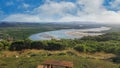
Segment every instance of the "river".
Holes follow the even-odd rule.
[[[29,38],[32,40],[45,40],[58,39],[56,40],[63,39],[70,39],[81,38],[85,36],[95,36],[104,34],[103,30],[104,31],[106,31],[112,29],[109,27],[98,27],[100,28],[96,28],[82,29],[65,29],[52,31],[44,32],[39,33],[31,35]]]

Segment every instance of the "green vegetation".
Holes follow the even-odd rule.
[[[15,40],[22,40],[29,37],[30,35],[41,32],[53,30],[61,29],[63,28],[56,27],[52,27],[52,24],[51,26],[43,25],[45,24],[41,25],[37,24],[39,25],[33,26],[28,26],[26,25],[22,26],[8,27],[4,28],[6,27],[2,27],[0,28],[0,32],[1,34],[3,39],[9,39],[12,40],[10,39]]]
[[[27,49],[34,49],[41,50],[39,49],[48,50],[54,50],[52,51],[59,50],[63,50],[71,48],[71,49],[73,48],[78,51],[81,52],[104,52],[108,53],[119,54],[120,50],[119,52],[120,48],[120,41],[119,43],[120,37],[120,33],[107,33],[109,34],[100,35],[102,36],[89,37],[85,37],[81,39],[77,39],[73,40],[69,39],[67,40],[63,39],[59,40],[39,41],[32,41],[28,39],[19,41],[20,40],[11,42],[4,41],[1,41],[0,48],[1,46],[1,50],[6,50],[4,49],[14,51],[19,51]]]
[[[63,24],[60,25],[56,24],[28,24],[11,24],[7,25],[4,23],[2,23],[6,25],[2,26],[0,24],[0,38],[5,39],[1,41],[0,42],[0,68],[36,68],[37,65],[42,64],[42,62],[49,59],[52,60],[63,60],[70,61],[74,63],[74,68],[120,68],[120,35],[119,28],[117,27],[112,27],[115,28],[107,32],[111,32],[112,33],[107,33],[103,35],[99,36],[90,37],[90,36],[82,38],[83,39],[73,39],[75,40],[68,39],[54,40],[56,39],[51,40],[41,41],[34,41],[27,39],[30,35],[41,32],[55,30],[61,29],[78,28],[78,25],[74,25],[74,27],[71,23],[71,25]],[[88,24],[86,27],[79,27],[82,28],[89,28]],[[111,26],[110,24],[109,26]]]
[[[64,60],[73,61],[75,66],[75,68],[98,68],[119,68],[119,64],[120,60],[119,58],[120,52],[120,33],[108,33],[100,36],[90,37],[85,37],[81,39],[75,39],[73,40],[69,39],[67,40],[63,39],[59,40],[55,40],[39,41],[32,41],[28,39],[24,40],[18,40],[10,42],[5,40],[0,42],[0,47],[1,53],[0,60],[0,64],[2,67],[3,68],[17,68],[15,67],[19,66],[19,68],[24,68],[22,67],[29,68],[34,68],[39,64],[40,64],[45,60],[49,59]],[[84,53],[86,55],[90,53],[92,54],[99,53],[106,53],[110,54],[111,53],[115,55],[117,55],[116,56],[104,58],[102,59],[104,60],[96,59],[96,57],[85,56],[82,54],[84,56],[80,56],[80,53]],[[49,52],[38,52],[37,54],[37,51],[33,52],[27,52],[24,50],[32,50],[30,49],[40,50],[51,51]],[[4,55],[4,51],[12,51],[12,53],[17,52],[17,53],[11,56],[8,56],[9,54]],[[64,50],[68,50],[67,52],[63,52],[61,51],[66,51]],[[57,53],[52,53],[55,52],[58,51]],[[110,39],[107,39],[108,38]]]
[[[16,58],[14,57],[0,58],[1,59],[0,62],[1,68],[36,68],[36,66],[43,62],[47,59],[54,60],[61,60],[66,61],[64,60],[69,61],[70,61],[74,63],[74,68],[117,68],[120,66],[117,64],[115,64],[111,62],[102,60],[92,59],[85,58],[72,56],[68,56],[64,55],[66,56],[50,56],[44,57],[46,56],[42,57],[44,56],[40,57],[42,56],[35,56],[27,58],[28,57],[20,58],[22,57]]]
[[[79,24],[63,24],[55,23],[57,24],[50,23],[46,23],[42,24],[38,23],[10,23],[2,22],[4,23],[0,23],[0,40],[2,38],[8,40],[23,40],[29,37],[30,35],[42,32],[55,30],[66,29],[74,29],[83,28],[81,29],[87,28],[91,28],[92,26],[92,28],[96,27],[100,27],[102,25],[98,24],[91,24],[93,25],[86,24],[81,24],[84,25],[84,26],[79,27]]]

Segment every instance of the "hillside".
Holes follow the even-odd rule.
[[[32,41],[28,39],[24,40],[18,40],[10,42],[5,40],[0,42],[0,62],[1,68],[17,68],[15,67],[24,68],[36,68],[36,66],[43,63],[44,61],[49,59],[50,60],[63,60],[70,61],[74,63],[74,68],[110,68],[119,68],[119,62],[120,64],[119,56],[120,44],[119,40],[120,42],[119,36],[120,38],[120,33],[108,33],[100,36],[90,37],[85,37],[81,39],[77,39],[73,40],[70,39],[66,40],[65,39],[59,40],[39,41]]]

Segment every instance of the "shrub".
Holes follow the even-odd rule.
[[[4,46],[1,42],[0,45],[0,51],[4,49]]]
[[[86,46],[83,44],[78,44],[73,48],[77,51],[82,52],[86,52]]]
[[[15,41],[17,42],[13,42],[10,47],[9,49],[12,51],[16,51],[14,50],[19,51],[25,49],[24,41]]]
[[[45,49],[48,50],[64,50],[66,47],[64,44],[57,42],[49,42]]]
[[[34,41],[31,43],[31,47],[29,48],[34,49],[43,49],[48,45],[44,42],[40,41]]]

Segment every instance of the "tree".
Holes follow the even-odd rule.
[[[47,47],[47,43],[40,41],[34,41],[31,43],[31,47],[29,48],[34,49],[44,49],[45,47],[46,45]]]
[[[86,52],[86,45],[82,44],[78,44],[73,48],[77,51],[82,52]]]
[[[4,50],[4,46],[0,41],[0,51],[3,50]]]
[[[1,42],[4,46],[3,50],[4,48],[4,50],[8,50],[8,49],[10,45],[12,43],[5,40],[2,40]]]
[[[25,49],[26,49],[24,43],[24,41],[16,41],[12,43],[9,49],[13,51],[19,51]]]
[[[24,43],[26,49],[30,49],[31,47],[32,40],[28,39],[26,39],[25,38]]]
[[[59,42],[49,42],[46,48],[44,49],[49,50],[62,50],[66,48],[67,47],[63,44]]]

